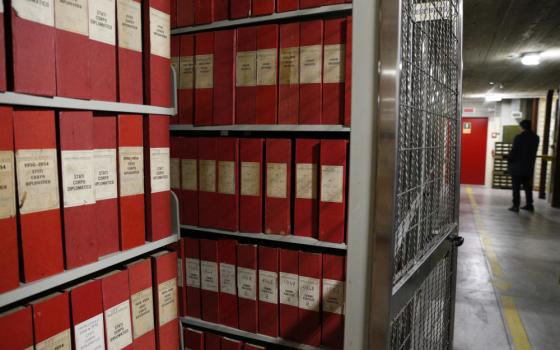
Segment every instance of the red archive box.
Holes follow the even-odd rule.
[[[160,115],[149,115],[144,118],[145,146],[145,153],[144,158],[146,174],[145,173],[146,215],[147,239],[150,241],[156,241],[171,235],[170,168],[169,129],[169,117]]]
[[[249,17],[251,14],[251,0],[233,0],[235,1],[230,1],[230,19],[236,19]]]
[[[118,46],[117,53],[118,93],[120,102],[133,103],[139,104],[143,103],[143,82],[142,41],[142,15],[141,2],[138,0],[116,0],[117,4],[117,40]]]
[[[198,168],[199,172],[198,181],[199,185],[198,198],[198,225],[204,227],[217,227],[215,208],[218,200],[218,195],[216,191],[217,183],[217,143],[217,138],[202,137],[198,139]]]
[[[313,346],[320,346],[321,340],[321,315],[320,313],[321,299],[322,254],[299,251],[299,274],[298,279],[299,289],[298,316],[299,342]]]
[[[276,0],[252,0],[252,11],[251,15],[253,16],[257,16],[273,14],[275,11],[275,4]]]
[[[299,124],[321,124],[322,100],[322,77],[323,25],[323,20],[315,20],[300,23],[300,73],[299,77],[300,89],[299,120]]]
[[[115,19],[116,9],[114,0],[89,0],[88,5],[89,20],[90,72],[90,77],[91,99],[97,100],[116,101],[117,97],[117,76],[116,38]]]
[[[277,12],[283,12],[294,11],[298,9],[299,7],[299,0],[276,0],[277,2]]]
[[[291,167],[291,139],[266,139],[266,188],[265,211],[265,233],[287,235],[291,233],[291,224],[290,215],[291,207],[290,203]]]
[[[177,275],[178,303],[178,310],[179,316],[183,316],[185,313],[184,311],[186,307],[186,297],[184,286],[185,286],[184,281],[185,274],[184,269],[185,258],[184,245],[180,239],[179,241],[170,245],[177,254]]]
[[[278,106],[278,124],[297,124],[299,113],[299,62],[300,54],[299,50],[300,32],[300,22],[294,22],[280,25],[279,30],[280,41],[279,66]]]
[[[278,322],[279,318],[278,299],[278,282],[279,260],[279,249],[263,246],[259,246],[258,250],[259,270],[259,278],[258,282],[259,290],[259,304],[258,308],[259,314],[259,328],[258,332],[272,337],[278,337],[279,333],[279,326]]]
[[[204,332],[190,328],[183,328],[183,334],[185,349],[196,350],[205,350],[205,345]]]
[[[223,337],[221,339],[221,350],[241,350],[243,346],[243,342],[229,338]]]
[[[196,25],[204,24],[208,24],[214,22],[214,12],[215,6],[214,4],[216,0],[194,0],[194,21]]]
[[[257,250],[257,245],[239,244],[237,248],[237,287],[239,315],[239,329],[249,332],[257,333],[258,329],[258,311],[257,294],[258,288],[257,271],[258,267]]]
[[[214,21],[220,21],[229,19],[229,0],[214,0]]]
[[[194,125],[212,125],[213,121],[213,109],[214,55],[214,31],[195,34],[195,80],[194,103],[195,107],[194,114]]]
[[[264,139],[240,139],[239,144],[240,172],[240,189],[239,212],[239,231],[243,232],[258,233],[263,232],[263,201],[262,192],[263,187],[262,172],[264,159],[263,156],[263,151]]]
[[[133,348],[132,342],[133,342],[131,315],[129,284],[129,272],[117,270],[96,278],[101,281],[105,328],[105,343],[107,349],[126,349],[128,350]]]
[[[256,111],[256,99],[257,89],[256,85],[257,79],[257,27],[243,27],[237,29],[237,43],[236,66],[236,124],[256,124],[257,120]]]
[[[32,308],[29,306],[20,306],[0,314],[0,329],[3,329],[0,333],[0,343],[8,349],[19,350],[23,350],[34,349],[33,335],[33,331]]]
[[[154,291],[154,301],[156,333],[156,348],[159,350],[179,350],[179,328],[177,294],[177,253],[164,251],[159,253],[152,255],[152,266]]]
[[[320,152],[320,140],[316,139],[296,139],[295,170],[295,180],[294,219],[294,234],[300,236],[312,237],[317,238],[318,234],[318,220],[319,216],[318,195],[317,196],[319,182],[318,175],[318,168]]]
[[[223,239],[218,241],[219,281],[220,279],[219,312],[219,322],[224,325],[236,328],[238,327],[238,317],[236,279],[237,253],[237,241],[235,240]]]
[[[277,78],[278,52],[278,25],[273,24],[263,25],[257,27],[257,35],[256,86],[256,100],[255,111],[257,124],[277,124],[277,118],[278,97]]]
[[[181,143],[183,138],[175,136],[176,137],[170,137],[170,189],[178,196],[180,205],[182,205],[181,200],[181,157]]]
[[[345,71],[345,105],[344,126],[350,126],[351,122],[351,102],[352,80],[352,16],[348,16],[346,22],[347,22],[346,37],[346,48]]]
[[[33,328],[35,349],[72,349],[71,340],[69,298],[67,292],[57,292],[40,299],[34,301],[30,303],[33,313]]]
[[[93,126],[94,166],[95,196],[97,240],[98,246],[98,255],[103,256],[115,252],[119,250],[119,225],[118,210],[117,149],[117,118],[113,115],[96,115],[93,119]]]
[[[24,281],[29,282],[63,271],[63,252],[61,228],[61,219],[58,184],[57,147],[55,129],[55,118],[53,110],[15,110],[14,115],[14,139],[17,181],[19,217],[19,223]],[[37,174],[40,174],[40,180],[37,180]]]
[[[171,17],[170,22],[172,30],[173,29],[177,27],[177,0],[171,0]]]
[[[2,234],[0,237],[0,270],[2,274],[0,278],[0,293],[19,287],[18,235],[17,229],[16,206],[15,172],[14,157],[14,128],[13,109],[10,107],[0,107],[0,217],[0,231]]]
[[[0,45],[0,91],[6,91],[7,87],[7,82],[6,61],[6,50],[5,45],[6,45],[4,25],[5,21],[4,16],[4,8],[3,5],[0,14],[0,43],[3,45]]]
[[[343,349],[344,327],[345,284],[345,257],[327,254],[323,254],[322,304],[322,344],[335,349]]]
[[[180,41],[181,37],[176,35],[171,37],[170,49],[171,57],[171,61],[172,73],[175,80],[176,88],[177,90],[171,92],[177,94],[177,108],[176,115],[169,116],[170,120],[170,124],[179,124],[179,117],[181,108],[179,99],[180,81]]]
[[[327,5],[331,5],[336,4],[343,3],[346,1],[344,0],[300,0],[300,9],[319,7]]]
[[[198,206],[198,139],[194,137],[180,137],[180,151],[179,156],[181,160],[181,191],[179,192],[180,210],[180,221],[182,224],[193,225],[198,225],[198,214],[199,216]]]
[[[194,104],[194,35],[182,35],[178,37],[180,41],[180,54],[178,71],[179,75],[178,86],[178,111],[179,115],[178,119],[180,124],[193,124]]]
[[[54,0],[55,18],[55,40],[56,82],[57,96],[87,99],[91,98],[90,73],[90,51],[88,7],[88,0],[78,0],[70,2],[62,0]]]
[[[337,243],[343,243],[345,238],[345,214],[346,210],[345,206],[346,190],[346,171],[347,149],[348,142],[345,140],[321,140],[320,161],[321,166],[320,175],[319,229],[319,240]]]
[[[267,348],[260,346],[252,344],[249,344],[245,343],[243,349],[246,350],[263,350]]]
[[[186,237],[182,241],[185,254],[185,274],[186,282],[185,280],[186,308],[185,315],[190,317],[201,318],[201,293],[200,289],[201,285],[200,266],[200,240]]]
[[[298,314],[299,290],[298,273],[299,275],[298,251],[285,249],[280,249],[279,260],[279,319],[280,337],[298,342]]]
[[[96,221],[97,221],[94,188],[94,175],[95,171],[93,153],[93,117],[91,112],[81,111],[60,111],[59,116],[59,127],[61,191],[64,208],[62,217],[64,230],[65,266],[70,269],[96,261],[98,257],[97,232]]]
[[[238,179],[238,152],[239,140],[235,138],[222,137],[217,139],[217,184],[217,199],[214,214],[218,214],[219,218],[213,227],[225,230],[233,231],[237,231],[238,227],[239,182]]]
[[[202,315],[202,319],[209,322],[218,323],[220,316],[220,311],[219,306],[220,302],[219,297],[219,281],[218,258],[218,245],[216,240],[210,240],[202,239],[200,242],[200,270],[201,292]]]
[[[99,280],[90,280],[69,289],[71,317],[73,328],[73,348],[77,349],[96,348],[102,349],[105,345],[104,334],[103,311],[103,307],[101,283]]]
[[[120,249],[124,250],[145,244],[144,184],[143,137],[143,123],[141,115],[118,115],[118,140],[119,192],[120,234]]]
[[[152,271],[151,264],[149,259],[143,259],[127,265],[129,284],[131,311],[131,315],[133,334],[133,349],[146,350],[155,348],[154,312],[153,305]]]
[[[182,27],[189,26],[194,24],[195,15],[194,6],[194,0],[177,0],[177,27]]]
[[[224,30],[215,32],[214,51],[215,64],[214,67],[214,92],[217,98],[214,99],[213,114],[213,125],[229,125],[235,123],[235,68],[236,34],[235,30]]]
[[[343,124],[345,111],[344,107],[345,97],[345,62],[346,56],[345,52],[346,32],[346,19],[335,19],[325,20],[324,25],[323,67],[323,98],[322,115],[321,124]]]
[[[204,332],[205,340],[205,350],[221,350],[221,336],[217,334],[208,332]]]

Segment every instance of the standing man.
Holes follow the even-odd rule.
[[[532,212],[534,211],[532,192],[533,182],[533,178],[535,163],[539,142],[539,137],[531,128],[531,121],[525,119],[519,123],[523,131],[514,138],[513,146],[508,158],[508,168],[509,172],[512,177],[513,191],[513,205],[509,210],[515,212],[519,212],[520,206],[520,190],[522,184],[526,195],[526,206],[520,208]]]

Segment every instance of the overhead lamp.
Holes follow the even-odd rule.
[[[521,62],[523,65],[530,66],[536,66],[540,64],[541,62],[541,54],[539,53],[529,53],[522,55]]]

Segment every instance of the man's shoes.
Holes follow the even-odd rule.
[[[533,205],[527,205],[523,207],[520,208],[523,210],[529,211],[530,212],[534,212],[534,210],[535,210]]]
[[[514,212],[518,213],[519,211],[519,207],[515,206],[510,207],[508,210]]]

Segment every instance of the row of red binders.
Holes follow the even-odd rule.
[[[151,115],[94,115],[88,111],[57,111],[42,109],[14,109],[10,107],[0,107],[0,233],[0,293],[18,287],[21,276],[26,283],[92,262],[105,255],[143,245],[146,241],[155,241],[171,235],[169,163],[169,120],[167,116]]]
[[[182,224],[233,231],[312,237],[327,242],[341,243],[345,241],[347,181],[347,140],[292,139],[277,139],[218,137],[171,137],[171,187],[178,195],[180,203],[180,220]]]
[[[202,331],[190,328],[183,328],[183,336],[185,347],[185,349],[194,350],[261,350],[266,349],[265,347],[253,344],[243,342],[239,340],[221,336],[212,332]]]
[[[177,253],[164,251],[145,259],[128,264],[124,269],[114,271],[53,294],[0,314],[0,342],[3,348],[13,350],[39,349],[138,349],[179,350],[179,330],[177,292]]]
[[[351,17],[245,27],[235,29],[174,36],[171,40],[172,63],[176,70],[178,105],[178,115],[173,122],[183,124],[209,125],[248,124],[339,124],[350,125],[351,65]]]
[[[244,331],[282,338],[314,346],[324,345],[333,348],[342,348],[344,328],[345,280],[345,256],[316,253],[248,244],[241,244],[234,240],[227,239],[213,240],[206,239],[184,238],[180,243],[180,266],[184,266],[184,271],[179,271],[180,314],[240,329]]]

